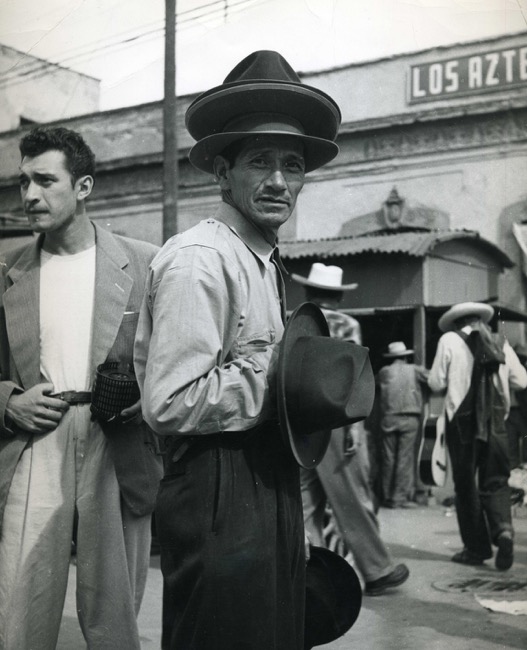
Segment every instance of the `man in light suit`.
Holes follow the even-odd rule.
[[[74,519],[77,515],[77,611],[88,649],[140,649],[136,618],[144,591],[150,551],[150,517],[162,470],[153,435],[142,421],[139,401],[124,410],[111,422],[100,423],[90,412],[91,392],[97,366],[110,361],[118,362],[120,369],[131,368],[135,331],[147,268],[157,249],[154,245],[110,234],[91,223],[84,207],[94,183],[94,155],[79,134],[63,128],[36,128],[21,140],[20,188],[24,209],[37,238],[30,244],[6,254],[0,264],[0,526],[0,648],[53,650],[57,641],[66,590]]]

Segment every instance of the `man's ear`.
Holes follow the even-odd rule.
[[[213,167],[215,179],[218,183],[222,191],[230,189],[229,172],[229,163],[222,155],[217,155],[214,160]]]
[[[77,179],[76,183],[75,183],[77,191],[77,200],[81,201],[86,199],[90,194],[93,188],[94,182],[93,176],[87,175]]]

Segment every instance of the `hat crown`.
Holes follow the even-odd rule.
[[[407,349],[405,343],[400,341],[396,341],[396,342],[389,343],[388,348],[388,353],[393,355],[394,354],[398,354],[407,352]]]
[[[310,282],[320,285],[324,285],[328,288],[334,288],[338,290],[342,288],[343,269],[341,267],[334,265],[326,265],[318,262],[312,264],[308,278]]]
[[[288,407],[288,417],[292,426],[306,435],[319,430],[338,428],[363,419],[368,416],[373,405],[374,391],[374,379],[367,348],[335,338],[320,336],[299,336],[291,346],[289,363],[286,369],[285,396]]]
[[[295,71],[282,55],[275,51],[267,50],[260,50],[252,53],[246,57],[234,67],[224,80],[224,84],[248,81],[280,81],[296,83],[300,83],[300,79]]]
[[[337,155],[338,147],[335,143],[341,119],[341,112],[335,101],[321,90],[303,83],[288,62],[277,51],[260,50],[248,55],[233,68],[222,84],[200,94],[189,106],[185,115],[185,122],[190,135],[197,141],[190,153],[190,161],[197,168],[212,174],[214,158],[233,142],[255,134],[255,125],[257,134],[286,135],[300,139],[304,146],[305,172],[309,172],[327,163]],[[242,129],[242,123],[249,116],[255,116],[247,131]],[[291,121],[296,125],[292,130]]]

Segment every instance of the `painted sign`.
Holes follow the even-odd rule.
[[[409,99],[411,103],[437,100],[455,96],[502,90],[506,88],[527,85],[527,47],[517,47],[452,58],[434,62],[415,65],[410,67]]]

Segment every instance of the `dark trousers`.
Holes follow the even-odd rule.
[[[465,548],[482,558],[492,557],[492,543],[496,544],[498,536],[505,531],[512,531],[509,479],[510,472],[508,454],[508,437],[504,428],[497,433],[489,435],[488,443],[477,440],[461,442],[459,435],[451,423],[447,423],[446,436],[452,467],[456,498],[456,510],[460,533]]]
[[[161,566],[165,583],[163,649],[175,650],[303,650],[305,590],[305,565],[303,523],[298,467],[283,446],[277,425],[267,425],[256,431],[208,435],[198,439],[177,462],[168,462],[158,495],[156,518],[161,549]]]

